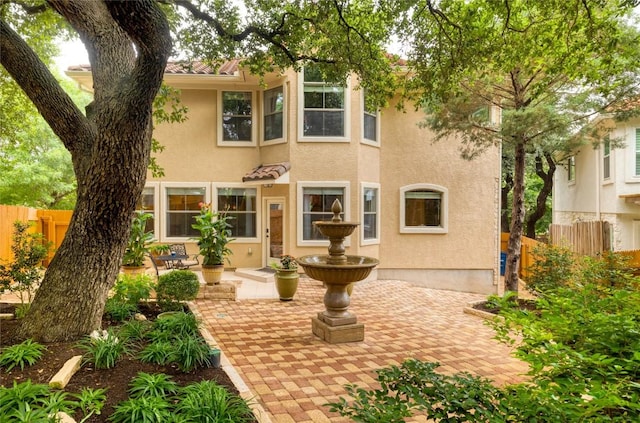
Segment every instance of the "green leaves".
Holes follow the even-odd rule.
[[[46,350],[46,347],[40,344],[35,342],[31,339],[27,339],[21,343],[6,347],[0,354],[0,367],[4,367],[8,373],[14,367],[19,366],[21,370],[26,366],[30,366],[34,364],[42,357],[42,353]]]

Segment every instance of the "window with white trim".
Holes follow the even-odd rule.
[[[640,128],[636,128],[635,131],[635,176],[640,176]]]
[[[254,107],[254,95],[252,92],[238,91],[223,91],[219,94],[221,99],[219,105],[221,121],[219,127],[220,145],[239,146],[250,146],[255,145],[255,132],[253,115]]]
[[[284,139],[284,97],[283,86],[263,91],[263,140],[268,141],[280,139]]]
[[[363,91],[363,139],[372,143],[377,144],[378,142],[378,110],[368,105],[367,91],[365,88]]]
[[[448,190],[440,186],[429,184],[416,184],[407,186],[401,188],[400,216],[401,220],[400,225],[400,233],[429,233],[438,234],[447,233],[448,229]]]
[[[216,209],[219,213],[223,213],[232,218],[227,221],[230,225],[231,234],[232,238],[257,238],[257,188],[252,188],[217,187],[217,200]]]
[[[325,81],[319,69],[313,66],[303,68],[302,99],[302,137],[337,138],[342,138],[346,136],[346,105],[346,92],[344,84]]]
[[[380,224],[379,213],[380,207],[379,184],[363,183],[361,197],[362,204],[361,229],[361,243],[364,245],[379,243]]]
[[[322,182],[299,182],[298,187],[298,242],[304,245],[326,245],[326,238],[314,227],[313,222],[318,221],[330,221],[333,217],[333,213],[331,210],[334,200],[338,199],[342,205],[343,210],[341,216],[343,220],[348,220],[349,216],[348,200],[349,196],[348,189],[348,183]]]
[[[200,213],[201,203],[207,203],[207,188],[204,186],[165,186],[164,199],[166,220],[165,227],[165,236],[169,238],[188,238],[198,236],[199,232],[191,227],[195,222],[194,217]]]
[[[152,217],[146,221],[146,225],[145,229],[147,232],[151,232],[155,234],[156,229],[155,226],[157,221],[156,217],[155,188],[153,187],[145,187],[139,199],[136,204],[136,212],[148,213],[152,215]]]
[[[568,181],[571,182],[575,182],[576,178],[576,173],[575,175],[576,167],[575,156],[571,156],[568,158],[567,169],[567,173]]]
[[[610,142],[609,140],[605,140],[603,146],[603,179],[608,179],[610,178],[611,166],[610,164],[611,160],[611,155]]]

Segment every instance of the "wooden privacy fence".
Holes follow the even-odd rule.
[[[14,206],[0,205],[0,261],[6,262],[12,260],[12,254],[11,250],[14,222],[17,220],[25,222],[34,222],[32,228],[32,232],[38,232],[43,234],[45,239],[53,244],[48,257],[44,262],[45,267],[48,264],[56,249],[60,246],[68,228],[72,213],[70,210],[42,210],[19,206]]]
[[[587,221],[583,222],[576,222],[571,225],[550,224],[550,241],[552,245],[567,247],[577,254],[584,255],[595,256],[605,251],[611,251],[610,235],[611,227],[609,223],[604,221]]]
[[[533,239],[523,236],[521,240],[521,254],[519,266],[519,274],[520,278],[526,281],[530,273],[529,269],[535,261],[533,251],[535,247],[541,243]],[[510,233],[501,233],[501,251],[506,252]]]

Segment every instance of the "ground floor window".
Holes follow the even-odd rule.
[[[346,221],[348,206],[346,199],[348,198],[347,189],[347,185],[343,183],[333,184],[335,183],[300,183],[299,187],[298,204],[298,208],[301,212],[299,218],[298,241],[307,245],[315,245],[312,241],[323,241],[327,239],[313,226],[313,221],[330,221],[333,216],[331,209],[334,201],[337,199],[341,202],[343,209],[341,216]],[[323,242],[317,245],[325,245]]]
[[[239,188],[219,187],[217,190],[217,211],[233,218],[228,221],[231,226],[232,238],[257,238],[257,188]]]
[[[198,231],[192,228],[191,224],[195,223],[194,217],[200,213],[200,203],[206,203],[206,187],[167,187],[165,193],[165,198],[166,222],[165,231],[166,237],[172,238],[179,237],[194,237],[198,236]]]
[[[136,212],[147,213],[152,215],[152,217],[146,221],[146,226],[145,230],[148,232],[151,232],[155,234],[156,212],[155,207],[155,187],[144,187],[142,194],[136,205]]]
[[[363,245],[379,243],[379,217],[378,215],[380,207],[379,188],[379,184],[362,183],[362,201],[361,234],[361,240]]]
[[[448,196],[446,188],[429,184],[416,184],[401,188],[401,219],[400,230],[404,233],[447,233]]]

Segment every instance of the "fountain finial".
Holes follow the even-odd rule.
[[[340,213],[343,211],[342,206],[338,198],[336,198],[333,203],[331,209],[334,215],[332,219],[332,222],[341,222],[342,218],[340,217]]]

